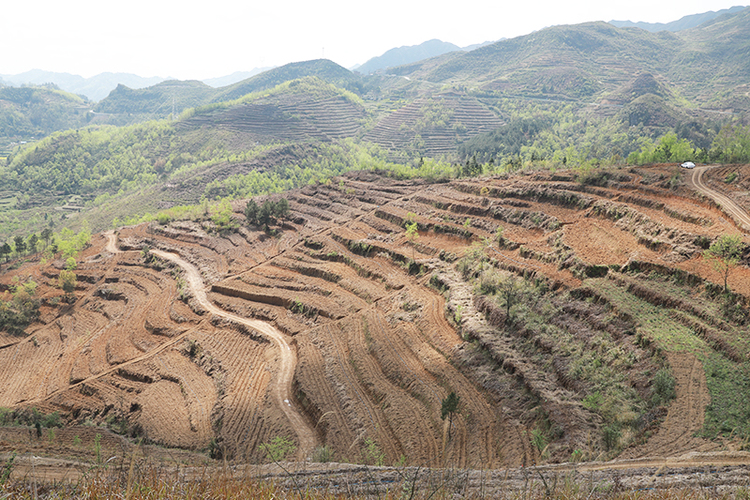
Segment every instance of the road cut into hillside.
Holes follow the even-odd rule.
[[[296,433],[299,440],[298,455],[303,459],[310,455],[314,449],[316,442],[315,434],[306,421],[293,405],[292,386],[297,359],[295,350],[293,350],[283,334],[277,329],[263,321],[247,319],[220,309],[208,300],[200,273],[196,267],[175,254],[152,248],[151,252],[161,258],[171,261],[179,266],[184,270],[187,282],[193,295],[200,305],[213,315],[243,324],[269,338],[278,348],[280,359],[278,377],[273,389],[274,398],[278,407],[282,409]],[[108,244],[109,249],[115,244]]]
[[[723,210],[733,218],[746,233],[750,232],[750,215],[731,198],[709,187],[704,179],[704,174],[713,167],[709,166],[703,167],[696,167],[689,178],[690,182],[695,189],[714,200]]]

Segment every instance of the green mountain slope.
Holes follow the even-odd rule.
[[[45,136],[57,130],[79,127],[85,125],[90,118],[88,112],[90,108],[90,103],[81,97],[62,91],[53,87],[0,87],[0,147],[5,148],[10,141],[24,141]]]
[[[553,27],[525,36],[503,41],[466,53],[452,54],[448,57],[432,59],[392,69],[393,73],[411,78],[436,83],[473,85],[483,90],[504,94],[537,93],[569,99],[596,99],[626,84],[640,73],[649,72],[659,79],[669,80],[677,92],[698,105],[710,103],[728,89],[745,84],[750,74],[750,60],[746,56],[750,51],[748,36],[750,32],[750,7],[735,14],[722,16],[697,28],[676,33],[666,32],[652,33],[632,28],[620,29],[606,23],[599,22]]]
[[[307,76],[314,76],[343,88],[348,88],[357,82],[359,78],[347,69],[329,60],[320,59],[308,61],[292,63],[272,69],[232,85],[220,89],[212,98],[212,102],[219,102],[236,99],[250,93],[268,89],[287,81],[301,78]]]
[[[95,110],[99,115],[97,120],[112,124],[121,125],[168,117],[173,113],[177,115],[187,109],[199,107],[206,104],[224,102],[237,99],[251,93],[272,88],[284,82],[309,76],[315,76],[322,80],[345,88],[355,86],[359,78],[344,68],[330,61],[324,60],[318,60],[289,64],[267,71],[226,87],[215,88],[198,81],[183,81],[171,80],[149,87],[136,90],[120,85],[95,106]]]
[[[187,108],[196,107],[208,103],[215,93],[215,89],[199,81],[183,81],[171,80],[143,89],[131,89],[121,84],[94,108],[94,112],[114,115],[108,122],[113,123],[129,123],[166,117],[174,112],[178,113]]]
[[[665,56],[670,57],[683,43],[677,36],[670,34],[653,34],[641,31],[619,29],[601,22],[552,27],[526,36],[503,41],[443,60],[425,62],[401,68],[393,68],[392,72],[414,79],[422,79],[437,83],[455,83],[477,85],[483,90],[505,93],[518,93],[541,92],[546,88],[551,90],[550,94],[571,99],[590,98],[610,87],[621,85],[635,73],[644,70],[655,71]]]
[[[604,163],[618,165],[635,152],[635,158],[648,158],[668,131],[673,145],[684,139],[693,142],[680,148],[682,159],[724,159],[726,147],[713,148],[716,137],[743,137],[743,129],[722,129],[726,124],[748,117],[750,69],[750,8],[733,15],[725,15],[690,31],[652,33],[633,28],[622,29],[600,22],[549,28],[533,34],[484,46],[468,53],[454,52],[389,70],[394,75],[357,75],[330,61],[318,60],[287,65],[217,90],[199,82],[168,81],[139,91],[120,87],[89,113],[84,100],[52,89],[0,89],[4,130],[17,130],[40,137],[58,128],[72,129],[0,156],[1,200],[16,213],[0,213],[0,227],[17,232],[42,209],[64,205],[73,195],[95,207],[110,204],[100,219],[129,216],[182,203],[195,203],[203,196],[240,196],[284,189],[364,164],[383,163],[385,158],[407,165],[423,165],[423,159],[443,160],[462,176],[490,170],[527,167],[594,168]],[[181,115],[168,121],[112,126],[170,116],[174,112]],[[157,200],[159,185],[181,186],[160,191],[167,198]],[[89,119],[93,127],[76,130]]]
[[[114,217],[124,218],[169,207],[177,203],[197,203],[202,196],[246,195],[288,189],[326,175],[333,175],[356,167],[357,158],[370,158],[369,153],[359,154],[359,147],[344,140],[356,135],[369,116],[356,96],[314,77],[288,82],[259,94],[251,94],[239,100],[192,109],[176,121],[153,121],[123,127],[99,126],[56,133],[11,155],[5,167],[0,165],[0,182],[7,197],[18,199],[16,215],[0,214],[0,225],[18,216],[28,219],[67,205],[71,197],[76,197],[76,207],[87,201],[92,211],[64,216],[96,221],[96,229],[106,228]],[[117,200],[129,199],[146,189],[151,194],[135,203],[117,204]],[[106,217],[95,214],[97,206],[110,204]],[[155,195],[152,186],[168,185],[166,192]],[[222,184],[232,177],[230,184]]]
[[[685,16],[678,20],[666,23],[654,23],[642,22],[620,21],[613,20],[608,23],[620,28],[627,27],[634,27],[653,32],[662,31],[679,31],[696,27],[725,14],[732,14],[744,9],[746,7],[740,6],[736,6],[728,9],[724,9]]]

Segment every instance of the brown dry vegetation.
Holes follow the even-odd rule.
[[[732,448],[732,441],[697,437],[710,396],[702,364],[710,353],[741,364],[750,352],[737,323],[722,318],[710,305],[674,295],[670,284],[655,278],[676,273],[696,282],[722,280],[703,260],[701,243],[737,229],[714,205],[661,187],[659,181],[679,167],[662,166],[624,172],[606,188],[577,183],[572,175],[535,173],[501,178],[463,179],[441,184],[397,180],[372,172],[352,173],[329,184],[312,185],[287,194],[292,211],[275,236],[246,227],[220,237],[209,221],[180,221],[119,229],[119,251],[108,250],[105,235],[97,235],[80,259],[75,304],[56,303],[59,263],[29,263],[2,274],[2,282],[36,280],[43,300],[41,321],[29,327],[25,339],[3,334],[0,340],[0,406],[61,412],[73,437],[83,424],[107,425],[122,434],[165,446],[197,451],[208,450],[231,461],[256,463],[267,460],[265,444],[282,435],[299,444],[299,433],[272,392],[281,368],[279,347],[262,332],[231,319],[231,315],[268,322],[285,335],[298,360],[287,405],[302,415],[318,447],[327,447],[335,461],[487,469],[582,459],[659,456]],[[228,314],[210,313],[195,296],[181,266],[141,251],[146,247],[177,255],[200,270],[209,301]],[[509,316],[497,297],[476,292],[491,279],[505,280],[518,276],[525,303]],[[677,382],[677,398],[670,406],[651,405],[654,372],[669,366]],[[641,316],[651,306],[665,308],[679,333],[670,337],[650,328]],[[451,430],[440,416],[441,401],[454,391],[462,401]],[[38,445],[33,436],[5,432],[0,439],[0,451]],[[730,276],[731,289],[750,297],[750,270],[743,264]],[[50,444],[52,452],[76,455],[75,446],[60,441]],[[409,219],[418,224],[419,238],[410,243],[403,227]],[[599,402],[593,396],[621,390],[623,400]],[[593,352],[596,369],[613,375],[603,380],[585,363]],[[601,432],[613,424],[621,430],[614,439]],[[234,216],[241,220],[244,203],[237,202]]]

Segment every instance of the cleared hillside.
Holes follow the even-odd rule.
[[[249,226],[218,234],[211,219],[120,228],[118,252],[100,235],[80,259],[74,305],[64,305],[57,285],[61,262],[27,263],[2,275],[2,283],[37,281],[42,319],[28,328],[28,337],[1,336],[0,406],[60,411],[68,424],[98,423],[163,445],[202,450],[240,462],[266,459],[264,444],[279,436],[302,446],[287,405],[313,429],[315,448],[326,447],[337,461],[492,468],[535,463],[620,457],[672,456],[736,445],[735,436],[747,436],[746,365],[750,344],[745,334],[750,277],[746,259],[732,273],[729,284],[735,293],[729,308],[720,295],[721,278],[703,257],[703,249],[719,235],[740,233],[715,206],[669,189],[669,175],[681,175],[677,166],[612,171],[595,185],[578,183],[569,172],[458,180],[440,184],[396,180],[365,171],[287,193],[292,213],[272,226],[275,236]],[[267,323],[282,333],[297,360],[289,401],[274,396],[281,368],[279,347],[260,330],[230,319],[237,316]],[[461,398],[453,421],[440,419],[441,405],[452,391]],[[174,253],[201,271],[199,280],[165,257]],[[206,310],[200,281],[206,283],[206,300],[227,314]],[[233,216],[241,222],[244,203],[236,202]],[[404,227],[415,223],[419,236],[411,239]]]

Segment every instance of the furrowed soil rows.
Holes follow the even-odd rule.
[[[690,349],[705,349],[735,363],[747,358],[747,343],[732,340],[743,328],[712,302],[703,308],[679,305],[702,299],[706,281],[721,285],[721,277],[702,258],[702,250],[721,233],[738,230],[714,206],[662,185],[679,167],[659,166],[614,172],[601,186],[586,185],[565,172],[454,180],[438,183],[394,179],[375,172],[357,172],[287,193],[291,214],[264,231],[243,222],[244,201],[233,202],[233,216],[242,227],[221,235],[208,219],[121,228],[119,236],[97,237],[81,257],[74,305],[54,302],[61,263],[27,263],[0,276],[3,284],[34,279],[44,297],[40,321],[29,327],[27,338],[0,334],[0,406],[60,411],[69,424],[96,423],[164,445],[199,450],[236,462],[268,461],[265,445],[280,437],[293,441],[297,450],[286,458],[307,459],[327,449],[338,460],[454,467],[503,467],[569,459],[623,456],[645,460],[716,449],[719,442],[697,438],[711,396],[702,364]],[[644,431],[624,426],[616,444],[605,440],[603,401],[611,405],[603,376],[634,401],[628,422],[651,416],[652,381],[644,374],[657,371],[661,363],[672,368],[677,396]],[[336,134],[348,119],[331,129],[303,129],[323,108],[312,103],[294,131],[278,114],[279,134]],[[507,307],[500,290],[481,291],[511,278],[518,281],[520,302]],[[743,263],[728,280],[733,291],[750,296],[750,271]],[[681,277],[661,278],[679,270],[691,271],[697,284],[677,301],[675,296]],[[461,398],[456,414],[441,420],[441,405],[452,391]],[[279,104],[247,111],[242,127],[253,135],[253,113],[281,113]],[[417,223],[418,235],[406,235],[406,224]],[[343,118],[348,103],[336,103]],[[484,272],[500,281],[488,285]]]
[[[703,428],[705,406],[710,403],[710,397],[707,386],[705,374],[699,360],[691,354],[685,353],[667,355],[677,382],[677,395],[675,401],[671,404],[665,420],[656,435],[643,446],[625,452],[621,458],[632,458],[676,456],[689,452],[702,452],[719,450],[721,446],[717,443],[713,443],[695,436]]]

